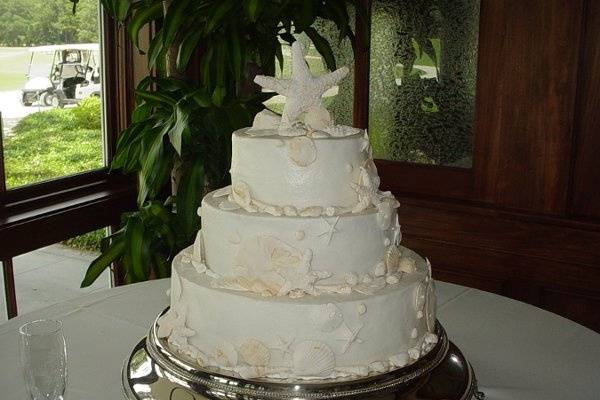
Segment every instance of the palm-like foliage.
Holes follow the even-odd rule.
[[[265,108],[262,104],[270,95],[262,94],[252,82],[257,73],[274,75],[276,59],[283,65],[282,41],[290,43],[294,41],[294,34],[305,33],[311,39],[331,71],[336,67],[331,44],[312,27],[317,18],[333,21],[340,31],[340,39],[349,38],[354,43],[349,14],[349,7],[358,7],[355,0],[102,0],[103,7],[113,18],[125,24],[134,45],[138,46],[138,35],[143,27],[150,24],[156,29],[146,52],[149,66],[159,77],[143,79],[136,91],[136,106],[130,126],[121,133],[112,167],[138,176],[138,211],[122,215],[122,229],[102,241],[102,253],[90,266],[81,286],[89,286],[113,261],[120,261],[125,268],[127,282],[138,282],[152,276],[169,276],[171,260],[176,253],[192,243],[200,223],[196,211],[206,190],[227,185],[230,160],[230,136],[235,129],[250,125],[256,113]],[[185,76],[189,61],[196,50],[201,52],[197,82],[188,81]],[[176,182],[169,191],[169,182],[174,178]],[[75,7],[80,0],[70,0]]]

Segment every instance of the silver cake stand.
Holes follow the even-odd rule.
[[[386,373],[353,380],[329,380],[325,382],[314,383],[303,381],[294,382],[266,380],[246,380],[230,376],[218,371],[201,369],[170,351],[165,340],[156,337],[157,322],[155,321],[148,335],[137,344],[125,362],[122,372],[122,379],[125,397],[131,400],[153,399],[158,400],[285,400],[351,399],[404,400],[454,400],[483,399],[484,395],[478,391],[473,369],[456,346],[449,341],[439,320],[435,326],[439,341],[431,351],[411,365]]]

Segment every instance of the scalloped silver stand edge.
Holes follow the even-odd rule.
[[[122,372],[122,380],[125,398],[132,400],[154,399],[159,400],[181,400],[185,399],[204,400],[229,399],[277,400],[292,399],[298,400],[341,399],[374,399],[455,400],[484,399],[483,394],[477,390],[477,384],[473,370],[458,348],[449,341],[443,328],[438,320],[435,331],[440,340],[429,353],[409,366],[381,374],[353,380],[330,380],[318,383],[302,381],[246,380],[230,376],[215,370],[200,369],[188,361],[170,351],[164,339],[158,339],[156,335],[157,322],[155,321],[147,337],[143,339],[136,345],[124,364]]]

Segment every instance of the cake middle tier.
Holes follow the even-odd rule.
[[[397,246],[400,240],[400,229],[395,208],[391,208],[385,214],[372,207],[360,213],[315,217],[274,216],[263,213],[249,213],[242,209],[229,210],[218,207],[221,202],[227,202],[226,197],[215,197],[220,191],[215,191],[205,196],[201,206],[202,230],[197,239],[196,247],[201,247],[206,265],[214,272],[222,276],[237,276],[241,267],[255,276],[268,272],[269,268],[276,268],[278,263],[291,265],[309,262],[311,271],[326,271],[328,278],[321,280],[321,284],[336,284],[351,283],[392,272],[385,264],[386,258],[400,256]]]
[[[311,207],[332,207],[351,208],[357,204],[358,196],[353,185],[358,182],[360,170],[370,158],[368,148],[368,139],[365,135],[359,134],[341,137],[280,136],[276,130],[260,130],[260,136],[254,136],[246,127],[233,133],[232,142],[231,180],[234,188],[239,187],[247,188],[249,196],[255,201],[277,207],[292,206],[299,210]]]

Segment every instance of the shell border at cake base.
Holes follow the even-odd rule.
[[[156,334],[157,322],[155,321],[147,337],[140,341],[125,362],[122,372],[122,380],[125,398],[133,400],[151,399],[162,400],[186,399],[205,400],[228,399],[280,400],[289,399],[384,399],[383,395],[391,395],[394,399],[415,398],[423,400],[436,400],[441,399],[456,400],[483,399],[484,395],[477,390],[477,384],[473,370],[458,348],[449,341],[441,324],[437,321],[436,332],[439,338],[438,342],[431,351],[409,366],[381,374],[353,380],[328,380],[317,383],[297,382],[282,382],[270,380],[246,380],[226,375],[221,372],[201,369],[172,352],[168,347],[165,339],[159,339]]]

